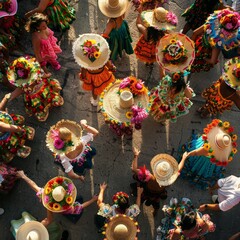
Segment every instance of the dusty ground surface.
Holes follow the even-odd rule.
[[[68,32],[63,35],[60,43],[63,53],[58,57],[63,68],[58,72],[54,72],[54,76],[59,80],[63,87],[63,96],[66,103],[60,108],[54,108],[50,113],[49,117],[45,123],[39,123],[33,118],[26,117],[26,124],[32,126],[36,129],[35,140],[27,144],[32,147],[32,154],[26,159],[17,158],[10,164],[24,170],[41,187],[51,178],[59,174],[63,174],[53,162],[52,155],[45,145],[45,135],[51,125],[64,118],[74,120],[87,119],[89,124],[99,129],[100,133],[93,144],[98,151],[94,161],[94,167],[91,171],[86,173],[86,179],[85,183],[74,181],[80,194],[87,200],[95,193],[99,192],[99,184],[104,181],[109,184],[105,194],[105,202],[111,203],[111,196],[117,191],[121,190],[130,193],[129,185],[132,181],[130,168],[133,155],[131,150],[133,145],[141,149],[139,163],[148,165],[152,157],[159,153],[169,153],[176,157],[178,147],[189,139],[193,129],[201,133],[204,126],[209,123],[211,119],[200,119],[195,110],[202,104],[203,100],[200,95],[201,91],[219,77],[221,73],[222,62],[209,72],[192,74],[190,82],[197,95],[193,100],[194,104],[189,114],[178,119],[177,123],[164,126],[157,123],[150,117],[144,122],[142,130],[134,133],[132,139],[119,139],[110,131],[99,111],[90,105],[90,94],[82,90],[78,77],[79,67],[74,61],[72,54],[72,43],[79,34],[91,32],[99,33],[103,31],[107,19],[100,12],[97,6],[97,1],[89,0],[79,1],[72,2],[77,12],[77,19]],[[0,240],[9,240],[13,238],[9,230],[11,219],[19,219],[23,210],[27,211],[40,220],[45,216],[45,209],[35,196],[34,192],[23,182],[19,181],[14,189],[8,195],[0,197],[0,207],[5,208],[5,214],[0,217],[1,235]],[[63,228],[69,230],[71,240],[92,240],[103,239],[102,235],[98,233],[94,223],[94,214],[98,211],[95,204],[85,210],[81,218],[76,224],[72,224],[69,220],[60,215],[55,215],[55,220],[61,224]],[[136,60],[135,55],[125,56],[116,62],[117,69],[116,76],[120,78],[130,75],[134,75],[144,80],[150,89],[158,84],[159,79],[157,63],[152,72],[142,63]],[[217,240],[225,240],[234,233],[239,231],[239,206],[227,212],[209,212],[217,226],[216,232],[207,235],[206,239]],[[208,192],[193,187],[187,182],[179,178],[168,190],[168,199],[161,204],[168,203],[171,197],[189,197],[196,206],[202,203],[209,203],[211,198]],[[154,219],[150,207],[143,207],[142,212],[137,219],[141,230],[138,240],[149,240],[154,239],[156,226],[158,226],[163,215],[161,211]],[[177,31],[184,26],[184,19],[180,15],[183,11],[192,1],[185,1],[177,0],[165,5],[179,16],[179,24]],[[231,122],[239,134],[239,111],[234,107],[231,111],[224,113],[220,118]],[[126,18],[129,24],[134,46],[139,36],[135,24],[136,14],[131,8]],[[18,113],[26,116],[23,106],[23,99],[20,97],[8,105],[9,113]],[[239,176],[239,153],[237,153],[233,162],[226,168],[226,176],[233,174]],[[24,0],[19,3],[19,11],[20,15],[34,7],[38,1],[28,1]],[[28,53],[32,53],[30,37],[26,32],[23,36],[23,41]],[[7,90],[3,88],[0,93],[1,98],[6,94]],[[131,197],[132,204],[136,200]]]

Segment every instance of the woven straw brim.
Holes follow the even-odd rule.
[[[55,177],[51,179],[46,183],[46,185],[44,187],[42,194],[42,200],[43,206],[47,209],[52,212],[59,213],[67,211],[68,209],[55,210],[49,207],[49,202],[47,205],[44,200],[46,195],[45,192],[46,187],[47,187],[49,182],[52,181],[53,181],[59,177]],[[72,203],[69,205],[69,209],[73,205],[76,199],[77,194],[77,190],[75,186],[72,181],[68,178],[64,177],[61,176],[61,179],[62,177],[65,181],[67,178],[67,181],[73,184],[74,188],[72,192],[71,196],[73,199]],[[52,203],[59,203],[56,201],[52,198],[51,199]]]
[[[81,126],[77,123],[73,121],[62,119],[64,120],[61,120],[51,127],[46,136],[46,145],[52,152],[57,154],[68,153],[74,150],[81,142],[82,130]],[[53,129],[54,130],[59,130],[57,129],[62,128],[65,127],[70,130],[71,134],[71,140],[73,144],[73,146],[67,146],[64,150],[59,150],[54,147],[54,141],[55,139],[51,137]]]
[[[121,240],[114,237],[114,230],[117,225],[122,224],[126,226],[128,230],[129,235],[128,236],[125,240],[134,240],[136,236],[137,232],[137,227],[135,223],[132,219],[125,215],[116,215],[116,216],[111,218],[109,223],[107,225],[106,232],[106,236],[107,240]]]
[[[150,162],[153,174],[155,176],[156,180],[160,186],[166,186],[170,185],[175,182],[178,176],[178,164],[176,160],[171,156],[167,154],[158,154]],[[166,177],[159,176],[156,170],[157,165],[163,161],[167,161],[170,164],[171,168],[171,175]]]
[[[12,16],[16,14],[17,13],[18,5],[17,0],[11,0],[12,8],[12,12],[9,13],[4,11],[0,11],[0,18],[7,16]]]
[[[240,80],[239,80],[234,76],[232,72],[235,66],[236,67],[240,62],[240,57],[236,57],[227,61],[224,66],[224,72],[222,76],[224,81],[225,81],[227,85],[234,89],[239,91],[240,89]]]
[[[26,84],[32,85],[31,84],[34,82],[41,80],[42,74],[41,68],[39,63],[37,62],[35,58],[31,57],[30,59],[27,59],[28,62],[31,67],[30,73],[28,78],[26,79],[16,79],[17,76],[15,72],[15,69],[10,69],[11,65],[8,68],[7,73],[7,77],[9,82],[16,87],[21,87]],[[14,60],[13,63],[19,59],[22,59],[27,60],[23,57],[21,57],[19,58]]]
[[[161,67],[163,67],[166,71],[171,72],[183,71],[188,69],[192,64],[195,58],[195,50],[194,43],[190,38],[183,34],[179,33],[171,33],[161,38],[157,45],[156,50],[156,57],[157,61]],[[187,56],[187,60],[185,62],[177,64],[166,63],[163,61],[164,57],[164,53],[162,51],[166,46],[170,44],[170,40],[172,40],[173,39],[180,40],[187,51],[186,56]]]
[[[39,239],[42,240],[49,240],[49,235],[47,230],[43,224],[37,221],[28,221],[30,222],[26,222],[22,225],[21,225],[17,231],[16,236],[16,240],[26,240],[28,235],[31,231],[36,231],[39,235]]]
[[[158,30],[162,30],[164,31],[168,30],[168,31],[172,30],[176,28],[177,27],[172,24],[167,22],[163,22],[157,21],[158,20],[154,17],[154,13],[153,10],[146,10],[148,11],[143,11],[141,14],[141,18],[145,27],[149,27],[151,26],[158,29]]]
[[[98,0],[98,5],[101,12],[106,16],[110,18],[116,18],[122,16],[127,10],[129,6],[130,1],[128,0],[119,0],[119,4],[114,8],[113,8],[108,4],[108,0]]]
[[[206,134],[208,142],[213,151],[214,154],[213,154],[216,159],[217,160],[221,162],[227,162],[230,154],[232,150],[232,142],[230,142],[229,146],[223,149],[219,148],[216,144],[216,140],[215,139],[216,135],[220,133],[224,133],[228,135],[228,133],[226,132],[221,128],[217,126],[210,130],[208,134]],[[232,138],[229,135],[230,139]]]
[[[96,70],[103,67],[107,62],[109,59],[110,55],[110,51],[109,46],[106,40],[101,36],[97,34],[81,34],[83,35],[79,35],[79,36],[73,44],[73,55],[75,60],[80,66],[89,70]],[[96,40],[96,43],[100,43],[99,50],[99,52],[101,52],[100,56],[93,62],[83,53],[82,46],[86,40]]]
[[[104,95],[102,103],[102,109],[104,109],[104,114],[106,114],[108,119],[111,119],[116,121],[117,122],[126,123],[130,123],[130,119],[126,117],[126,113],[131,111],[131,107],[129,108],[125,108],[123,109],[120,105],[120,98],[119,91],[120,81],[118,81],[108,87],[104,92]],[[147,93],[145,94],[146,93],[134,97],[134,105],[136,105],[139,103],[146,109],[148,108],[149,98]]]

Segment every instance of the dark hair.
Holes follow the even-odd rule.
[[[129,208],[130,204],[129,206],[129,199],[126,197],[122,196],[120,197],[119,198],[117,204],[120,210],[125,213],[126,209]]]
[[[197,214],[193,211],[190,212],[184,215],[181,221],[180,225],[182,230],[187,230],[191,229],[196,226],[196,216]]]
[[[172,80],[171,87],[172,90],[174,87],[175,91],[175,94],[179,93],[181,90],[186,88],[186,85],[183,75],[180,77],[181,78],[175,81]]]
[[[34,32],[38,31],[38,28],[42,22],[44,22],[48,23],[48,17],[45,15],[41,13],[36,13],[32,15],[28,20],[25,26],[26,31],[29,32]]]
[[[157,29],[151,26],[147,28],[147,41],[153,40],[156,43],[159,39],[159,38],[163,37],[165,33],[163,32],[165,31],[159,30]]]

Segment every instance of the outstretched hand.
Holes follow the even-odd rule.
[[[138,156],[140,154],[140,150],[135,147],[134,146],[132,150],[135,156]]]
[[[100,190],[104,190],[103,191],[106,189],[107,185],[104,181],[101,185],[100,183]]]

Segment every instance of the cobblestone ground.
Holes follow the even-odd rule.
[[[88,123],[99,129],[100,133],[94,143],[97,150],[97,154],[94,160],[94,167],[91,171],[86,173],[86,179],[85,183],[74,181],[80,194],[87,200],[91,198],[92,194],[98,193],[100,183],[106,181],[108,185],[105,196],[105,202],[111,202],[111,196],[117,191],[121,190],[130,193],[129,185],[132,181],[130,168],[133,155],[131,151],[133,145],[141,149],[139,163],[148,165],[153,156],[159,153],[168,153],[176,157],[179,145],[187,141],[193,130],[200,132],[211,119],[200,119],[196,113],[196,109],[200,106],[203,100],[200,96],[201,91],[220,76],[221,72],[222,62],[212,70],[206,73],[191,74],[190,82],[197,95],[193,100],[194,104],[189,114],[179,119],[176,124],[165,126],[158,124],[150,117],[143,123],[142,131],[134,132],[132,140],[126,138],[120,139],[111,133],[100,112],[90,104],[90,94],[82,90],[78,77],[79,67],[74,61],[72,54],[72,43],[79,34],[90,32],[101,33],[104,29],[106,18],[100,13],[95,0],[71,1],[77,12],[77,19],[73,24],[70,30],[62,36],[60,43],[63,52],[59,58],[62,68],[59,72],[54,72],[55,78],[59,80],[63,88],[64,106],[52,110],[49,117],[45,123],[39,123],[33,118],[26,117],[26,124],[32,126],[36,129],[36,135],[34,140],[28,144],[32,147],[32,154],[26,159],[15,158],[11,164],[24,171],[42,187],[47,180],[59,174],[64,175],[53,162],[53,157],[45,145],[45,135],[51,125],[62,119],[69,119],[74,120],[87,119]],[[0,240],[9,240],[13,238],[9,230],[11,219],[19,219],[24,210],[29,212],[40,221],[45,215],[45,211],[32,190],[28,188],[24,182],[19,181],[14,189],[8,195],[0,197],[0,207],[5,208],[5,214],[0,217],[1,235]],[[69,230],[71,240],[92,240],[103,239],[102,235],[98,234],[94,222],[94,215],[97,211],[97,205],[85,209],[82,217],[76,224],[72,224],[69,220],[60,215],[55,215],[55,220],[61,224],[63,228]],[[116,61],[117,70],[116,77],[121,78],[132,74],[144,80],[149,88],[156,86],[159,80],[158,69],[156,63],[152,71],[136,60],[134,55],[129,56],[124,55],[122,59]],[[239,206],[227,212],[210,213],[217,226],[216,232],[207,235],[206,239],[217,240],[225,240],[234,233],[239,231]],[[211,197],[207,191],[198,190],[179,178],[168,190],[168,199],[161,204],[168,203],[171,197],[189,197],[197,207],[202,203],[211,202]],[[163,215],[161,211],[154,219],[152,215],[152,208],[144,206],[138,220],[141,231],[139,235],[139,240],[149,240],[154,239],[156,226],[158,226]],[[175,0],[165,5],[179,16],[179,30],[183,27],[184,21],[180,16],[183,10],[194,1]],[[223,120],[229,120],[239,133],[239,110],[235,108],[219,117]],[[134,46],[139,36],[135,25],[136,13],[130,8],[127,15]],[[8,111],[25,115],[23,104],[23,99],[20,97],[9,104]],[[233,162],[226,168],[226,176],[233,174],[239,176],[239,153],[237,153]],[[38,0],[30,1],[22,0],[19,4],[19,11],[20,15],[37,5]],[[32,53],[29,33],[22,36],[27,53]],[[3,88],[0,93],[1,98],[6,94],[7,90]],[[131,197],[132,204],[136,200]]]

